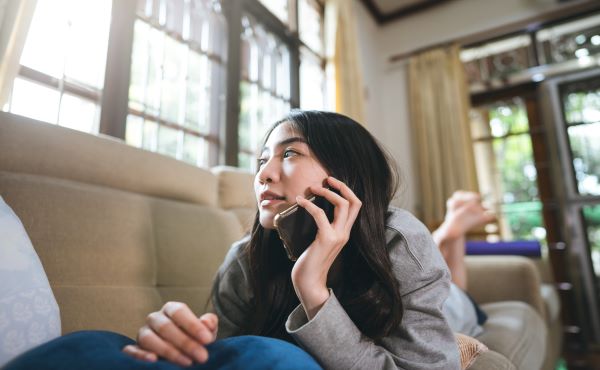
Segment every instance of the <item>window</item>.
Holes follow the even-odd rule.
[[[240,167],[252,168],[258,145],[268,127],[290,109],[290,53],[288,47],[284,44],[274,35],[268,32],[250,16],[248,15],[243,18],[243,32],[241,48],[241,63],[240,105],[239,140],[240,151],[238,160]]]
[[[512,99],[474,108],[471,113],[472,136],[474,141],[474,152],[476,160],[476,166],[480,188],[483,198],[491,204],[499,216],[499,230],[486,230],[496,237],[506,240],[531,239],[545,240],[546,234],[542,214],[542,204],[539,197],[537,183],[537,173],[534,160],[527,113],[523,100],[517,97]]]
[[[19,74],[14,82],[7,110],[14,113],[90,133],[98,133],[101,100],[103,87],[111,12],[111,2],[104,0],[92,0],[84,2],[73,0],[39,0],[31,24],[20,61],[21,66]]]
[[[562,121],[563,128],[566,132],[565,139],[566,149],[569,153],[571,173],[566,178],[574,183],[572,187],[572,193],[568,202],[571,208],[580,210],[582,227],[587,237],[585,250],[589,255],[595,276],[600,280],[600,78],[596,76],[592,78],[581,79],[562,84],[559,88],[563,114]]]
[[[204,0],[194,1],[173,0],[169,1],[143,0],[138,3],[137,18],[135,22],[129,94],[129,110],[125,138],[127,143],[179,159],[194,165],[207,166],[216,164],[218,147],[217,131],[224,119],[222,112],[225,92],[225,76],[227,24],[218,2]]]
[[[257,148],[265,134],[266,129],[279,119],[292,107],[299,107],[305,109],[324,109],[326,105],[326,83],[324,49],[324,6],[319,0],[260,0],[261,4],[269,11],[273,13],[270,20],[258,17],[262,9],[251,6],[251,1],[247,2],[243,12],[240,52],[240,68],[241,72],[240,91],[240,111],[238,127],[238,165],[243,168],[254,169]],[[295,91],[293,82],[296,77],[299,81],[299,92]],[[294,69],[293,65],[299,65],[298,71]],[[293,32],[297,23],[298,33]],[[293,17],[298,14],[298,21]]]
[[[256,148],[263,136],[266,128],[292,108],[323,109],[327,104],[324,46],[324,0],[138,0],[134,2],[103,0],[39,0],[21,59],[21,69],[12,87],[10,98],[4,110],[94,134],[103,133],[122,139],[130,145],[160,153],[197,166],[236,165],[253,168]]]
[[[315,0],[300,0],[298,4],[299,17],[302,21],[299,24],[299,36],[304,45],[301,49],[300,54],[300,107],[304,109],[314,109],[323,110],[327,106],[326,97],[326,81],[324,51],[323,9],[322,5]]]
[[[461,56],[472,94],[511,85],[516,85],[529,81],[539,82],[551,76],[562,74],[592,67],[597,64],[593,56],[600,53],[600,13],[591,16],[581,17],[572,21],[560,22],[535,30],[524,31],[515,36],[511,36],[469,47],[461,51]]]
[[[564,116],[571,153],[574,173],[579,194],[583,195],[600,196],[600,86],[590,86],[588,82],[571,84],[563,89],[562,96]]]

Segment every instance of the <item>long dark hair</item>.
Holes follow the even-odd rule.
[[[294,131],[302,135],[316,158],[330,175],[344,182],[362,202],[362,207],[351,231],[349,241],[340,254],[341,268],[331,287],[347,313],[363,334],[375,340],[387,335],[400,324],[403,312],[398,280],[394,276],[386,245],[385,226],[389,205],[398,185],[398,175],[394,163],[374,138],[363,126],[346,116],[330,112],[294,110],[275,124],[266,135],[265,141],[276,127],[283,123],[289,123]],[[290,276],[293,263],[288,260],[275,231],[265,229],[260,225],[257,211],[249,242],[243,251],[248,254],[250,266],[250,284],[254,294],[253,316],[246,329],[248,333],[290,340],[284,327],[286,318],[299,303]]]

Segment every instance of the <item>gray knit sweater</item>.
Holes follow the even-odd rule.
[[[404,312],[401,324],[392,334],[376,342],[363,335],[348,315],[331,290],[330,297],[312,320],[308,320],[301,304],[289,316],[286,323],[287,332],[326,369],[438,369],[451,370],[460,368],[459,352],[453,334],[442,313],[442,306],[448,295],[450,280],[449,270],[425,226],[408,212],[395,208],[390,208],[391,214],[387,221],[386,238],[394,273],[399,281]],[[214,309],[219,317],[219,338],[241,335],[241,329],[250,317],[252,294],[248,281],[249,268],[247,258],[240,251],[249,238],[245,238],[232,246],[217,274],[213,298]]]

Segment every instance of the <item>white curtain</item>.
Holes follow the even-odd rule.
[[[31,21],[34,13],[37,0],[0,0],[0,110],[8,100],[13,82],[19,70],[19,63]]]
[[[420,187],[420,219],[432,230],[439,226],[444,218],[446,200],[457,190],[465,190],[478,191],[478,187],[468,115],[470,104],[468,89],[462,63],[459,57],[460,45],[453,45],[423,52],[411,57],[409,65],[409,81],[411,121]]]
[[[353,2],[346,0],[327,0],[325,14],[326,22],[326,35],[327,59],[332,62],[335,78],[335,110],[365,125],[364,118],[363,85],[359,60],[358,41]]]

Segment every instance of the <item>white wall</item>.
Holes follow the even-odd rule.
[[[366,123],[369,129],[390,151],[398,163],[403,174],[405,187],[397,204],[413,212],[417,211],[418,186],[413,161],[409,123],[409,113],[407,83],[407,64],[405,60],[391,64],[389,59],[392,55],[409,52],[466,36],[472,35],[504,25],[525,20],[534,16],[569,4],[558,4],[557,0],[452,0],[382,26],[378,26],[368,11],[360,1],[354,0],[360,54],[365,90],[365,107]]]

